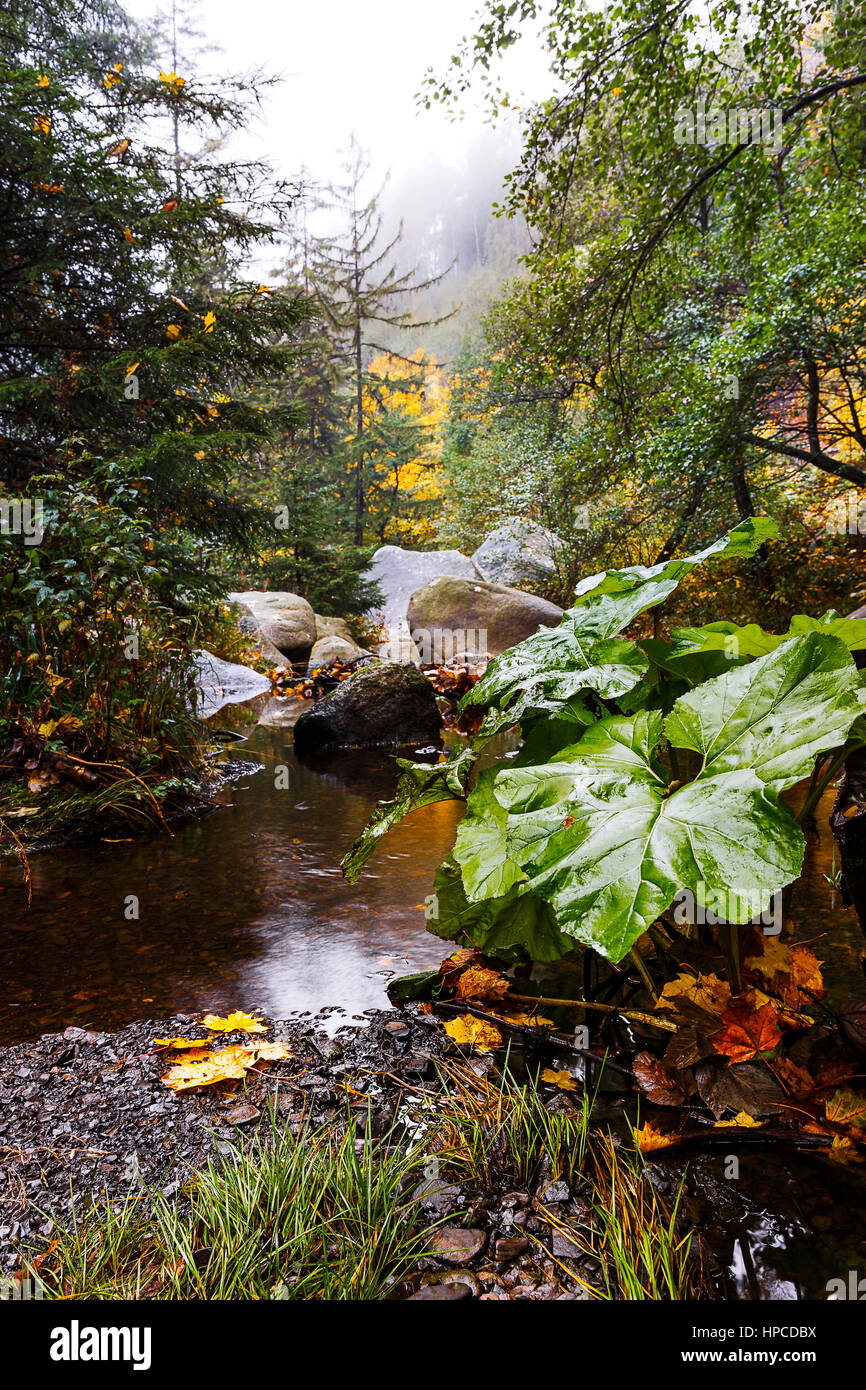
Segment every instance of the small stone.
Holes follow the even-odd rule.
[[[425,1274],[421,1279],[422,1286],[464,1284],[469,1288],[472,1296],[476,1298],[481,1297],[482,1287],[480,1280],[474,1272],[468,1269],[460,1268]]]
[[[819,1213],[811,1218],[811,1224],[817,1231],[825,1232],[831,1229],[832,1225],[832,1220],[828,1215]]]
[[[259,1117],[260,1111],[256,1106],[245,1103],[240,1103],[232,1106],[227,1112],[225,1118],[228,1123],[238,1126],[247,1124]]]
[[[565,1232],[557,1229],[551,1229],[551,1235],[552,1243],[551,1248],[552,1254],[559,1259],[576,1259],[581,1257],[583,1253],[579,1247]]]
[[[430,1241],[431,1252],[437,1257],[453,1265],[458,1265],[470,1261],[482,1251],[486,1242],[486,1233],[476,1229],[466,1229],[455,1227],[448,1227],[434,1231]]]
[[[516,1258],[528,1248],[529,1242],[526,1237],[507,1237],[498,1239],[495,1246],[497,1261],[501,1264],[505,1264]]]
[[[385,1030],[390,1036],[396,1040],[403,1040],[409,1036],[410,1030],[407,1024],[401,1020],[391,1020],[385,1024]]]
[[[568,1200],[570,1195],[570,1190],[568,1184],[563,1180],[558,1180],[548,1184],[539,1195],[544,1204],[549,1207],[553,1203],[564,1202]]]
[[[425,1285],[416,1293],[412,1295],[408,1301],[457,1301],[468,1300],[472,1298],[472,1292],[466,1283],[462,1283]]]
[[[432,1176],[420,1184],[413,1190],[412,1197],[422,1205],[425,1209],[437,1215],[442,1216],[456,1209],[462,1198],[462,1192],[459,1186],[447,1183],[440,1179]]]

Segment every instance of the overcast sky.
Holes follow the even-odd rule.
[[[449,163],[459,163],[461,148],[483,125],[479,108],[454,125],[441,110],[419,111],[414,100],[428,66],[441,72],[464,33],[473,29],[476,0],[436,0],[432,6],[414,0],[203,0],[199,8],[200,26],[222,51],[204,58],[202,71],[245,72],[261,67],[285,79],[269,96],[263,117],[254,128],[253,145],[235,146],[236,154],[267,154],[282,175],[294,175],[303,164],[317,180],[340,176],[339,152],[354,132],[371,153],[375,178],[423,165],[428,150]],[[509,55],[508,77],[518,100],[545,94],[545,62],[539,43],[521,45]],[[151,0],[125,0],[128,12],[143,21],[160,7]]]

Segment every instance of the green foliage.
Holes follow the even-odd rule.
[[[235,479],[254,465],[297,414],[290,403],[266,404],[255,392],[292,360],[305,308],[297,292],[272,292],[243,278],[242,265],[256,246],[269,240],[294,191],[272,183],[262,166],[223,159],[219,139],[189,161],[158,141],[166,123],[178,138],[241,127],[253,89],[238,81],[218,86],[162,69],[113,0],[14,0],[4,9],[0,78],[6,95],[0,115],[3,262],[8,268],[0,312],[0,486],[9,505],[42,502],[45,534],[33,545],[4,526],[0,552],[4,718],[33,726],[73,713],[85,730],[79,752],[132,759],[187,747],[188,658],[224,585],[222,573],[233,557],[253,554],[269,517],[237,492]]]
[[[520,451],[527,413],[544,437],[535,465],[539,486],[527,514],[539,515],[556,489],[545,479],[544,450],[553,450],[593,519],[571,550],[619,567],[644,544],[660,553],[699,544],[728,520],[767,510],[785,524],[770,568],[766,554],[755,557],[749,590],[737,596],[742,609],[774,626],[806,603],[843,605],[856,576],[860,537],[832,534],[832,515],[848,487],[866,487],[866,436],[861,415],[866,383],[862,103],[866,77],[866,31],[862,6],[741,0],[701,13],[675,0],[635,0],[588,7],[577,0],[489,2],[442,76],[428,75],[426,100],[456,103],[474,86],[486,88],[494,111],[512,104],[498,77],[498,58],[519,41],[534,43],[540,23],[556,95],[525,110],[523,154],[509,181],[505,211],[533,232],[527,277],[513,284],[486,321],[486,340],[502,410],[495,430],[471,446],[482,475],[493,460],[510,490],[508,454]],[[455,457],[459,496],[472,493],[472,469]],[[564,540],[572,542],[569,506],[559,505]]]
[[[469,940],[489,954],[551,960],[579,942],[618,962],[684,888],[702,905],[724,892],[731,924],[745,924],[799,874],[804,848],[803,832],[781,794],[846,745],[860,746],[854,726],[866,702],[866,693],[850,652],[866,642],[866,621],[798,618],[759,655],[754,640],[738,650],[701,646],[701,629],[684,648],[685,637],[631,641],[620,635],[640,614],[664,601],[696,566],[736,556],[746,562],[773,533],[772,523],[756,517],[696,555],[590,576],[578,586],[577,602],[557,629],[541,631],[493,661],[462,704],[485,704],[495,716],[475,744],[508,724],[519,723],[525,739],[520,755],[485,768],[475,780],[452,854],[439,871],[428,912],[429,929],[448,939]],[[356,871],[384,831],[425,795],[427,782],[382,808],[347,860]],[[697,669],[706,652],[719,660],[720,674]]]

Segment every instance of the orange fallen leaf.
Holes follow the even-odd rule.
[[[821,970],[821,963],[809,947],[802,945],[789,945],[776,938],[766,938],[764,942],[763,954],[746,957],[745,966],[767,978],[769,989],[795,1010],[815,998],[823,998],[825,992]]]
[[[731,1000],[723,1016],[721,1030],[712,1036],[712,1043],[717,1052],[730,1058],[733,1063],[751,1061],[760,1053],[773,1051],[781,1040],[782,1034],[777,1025],[775,1012],[769,1003],[756,1008],[748,997],[742,996]]]
[[[642,1153],[647,1153],[672,1146],[677,1142],[676,1136],[667,1134],[655,1128],[650,1121],[643,1126],[634,1130],[634,1135],[638,1149]]]
[[[476,999],[496,1002],[503,1000],[510,987],[510,981],[499,972],[483,966],[471,966],[460,974],[456,987],[456,998],[465,1000]]]

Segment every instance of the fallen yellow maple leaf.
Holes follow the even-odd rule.
[[[462,1015],[444,1024],[445,1031],[456,1043],[463,1045],[470,1045],[480,1052],[485,1053],[493,1051],[502,1044],[502,1036],[495,1027],[470,1015]]]
[[[540,1075],[541,1081],[554,1085],[561,1089],[569,1091],[575,1091],[579,1089],[579,1082],[566,1070],[556,1070],[549,1068],[544,1068]]]
[[[264,1042],[254,1044],[252,1049],[256,1052],[257,1059],[265,1061],[283,1060],[288,1058],[292,1055],[289,1050],[284,1044],[277,1042]]]
[[[255,1048],[233,1045],[208,1054],[204,1059],[181,1063],[171,1068],[161,1079],[171,1089],[177,1091],[227,1080],[241,1079],[256,1059]]]
[[[829,1152],[830,1161],[846,1164],[863,1162],[864,1155],[849,1137],[836,1135]]]
[[[259,1020],[247,1013],[238,1010],[233,1012],[224,1018],[214,1014],[207,1014],[202,1021],[202,1025],[213,1031],[226,1032],[239,1030],[252,1034],[266,1032],[266,1027]]]
[[[180,1037],[172,1038],[158,1038],[153,1040],[155,1046],[177,1050],[184,1050],[205,1047],[211,1040],[207,1038],[201,1039],[188,1039]]]
[[[730,1000],[730,989],[726,982],[714,974],[693,976],[686,973],[682,973],[665,985],[659,1000],[658,1008],[676,1010],[680,998],[712,1014],[722,1015]]]
[[[756,1119],[744,1111],[741,1111],[731,1119],[716,1122],[714,1128],[737,1127],[748,1128],[761,1127],[763,1122]]]
[[[676,1136],[663,1133],[655,1128],[650,1121],[642,1127],[634,1130],[634,1136],[640,1153],[646,1153],[672,1146],[676,1141]]]

